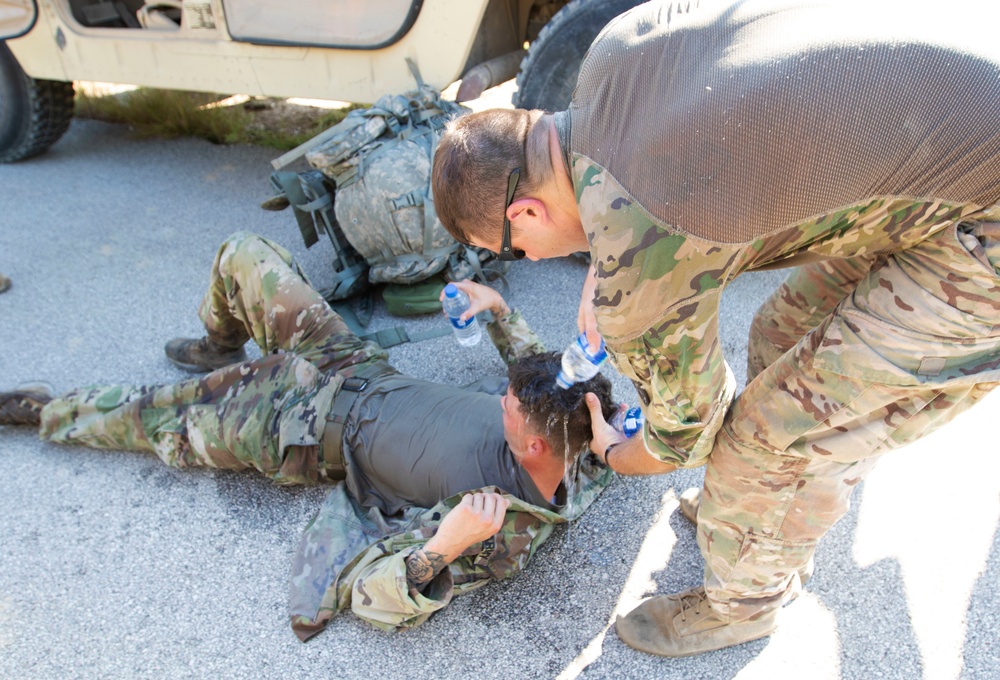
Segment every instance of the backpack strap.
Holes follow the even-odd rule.
[[[309,248],[317,242],[319,232],[326,233],[334,248],[333,285],[320,291],[326,299],[343,299],[364,290],[368,285],[367,279],[368,265],[347,241],[336,219],[333,208],[334,197],[323,175],[319,171],[295,172],[272,172],[271,185],[285,196],[292,208],[305,244]]]
[[[418,89],[422,90],[425,88],[425,84],[420,74],[418,66],[412,58],[406,56],[405,60],[411,73],[415,79],[418,85]]]
[[[417,342],[447,335],[452,333],[450,327],[438,328],[427,330],[410,332],[403,326],[398,326],[367,333],[364,332],[364,327],[367,323],[362,324],[349,301],[335,301],[328,301],[331,307],[343,320],[353,333],[363,340],[372,341],[384,348],[389,348],[407,342]]]
[[[293,209],[293,213],[296,219],[304,242],[308,249],[318,241],[318,236],[311,210],[305,208],[312,203],[306,197],[302,190],[298,173],[294,172],[282,172],[276,171],[271,173],[270,180],[273,187],[285,195]]]
[[[400,344],[407,342],[416,342],[452,334],[450,327],[410,332],[403,326],[396,326],[360,336],[362,339],[374,341],[384,348],[388,348]]]

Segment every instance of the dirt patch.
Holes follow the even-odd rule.
[[[330,116],[332,111],[351,107],[344,102],[343,107],[324,107],[308,104],[296,103],[292,100],[273,98],[253,98],[243,104],[243,109],[253,117],[249,127],[254,130],[267,131],[280,137],[291,138],[301,137],[316,129],[322,121]]]

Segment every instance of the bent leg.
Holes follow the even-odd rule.
[[[375,359],[387,359],[386,351],[375,343],[360,340],[349,328],[343,320],[314,289],[289,252],[275,243],[258,236],[237,232],[220,247],[213,265],[209,287],[199,309],[208,337],[217,344],[232,348],[240,347],[251,337],[265,355],[279,351],[292,352],[307,359],[323,371],[336,370]]]
[[[816,327],[858,283],[869,271],[873,260],[869,257],[859,256],[854,258],[828,260],[797,267],[756,311],[749,334],[747,378],[748,383],[763,370],[796,344],[804,335]]]
[[[738,621],[780,606],[799,588],[797,572],[807,565],[818,541],[849,508],[850,494],[883,453],[921,438],[981,400],[1000,380],[1000,279],[989,256],[1000,241],[980,228],[953,228],[877,263],[833,313],[760,374],[735,401],[708,462],[697,537],[706,563],[705,585],[712,608],[727,621]]]

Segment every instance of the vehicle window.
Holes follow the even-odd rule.
[[[7,39],[19,37],[31,29],[37,16],[36,4],[31,0],[0,0],[0,39]]]
[[[265,44],[296,45],[374,49],[387,46],[402,38],[415,21],[421,4],[419,0],[224,0],[223,5],[229,32],[234,40]]]

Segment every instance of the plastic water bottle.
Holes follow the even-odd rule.
[[[483,333],[475,315],[471,316],[463,322],[460,318],[463,313],[470,308],[470,300],[467,294],[452,283],[448,283],[444,289],[445,296],[442,307],[448,316],[458,343],[464,346],[475,346],[480,340]]]
[[[612,418],[609,423],[613,428],[624,434],[627,438],[631,438],[637,432],[641,430],[644,424],[644,416],[640,407],[633,407],[627,410],[619,410]]]
[[[557,375],[556,382],[561,388],[565,389],[576,383],[588,380],[596,375],[607,358],[607,354],[603,338],[595,354],[591,352],[588,345],[586,334],[581,334],[567,348],[562,355],[561,369]]]

